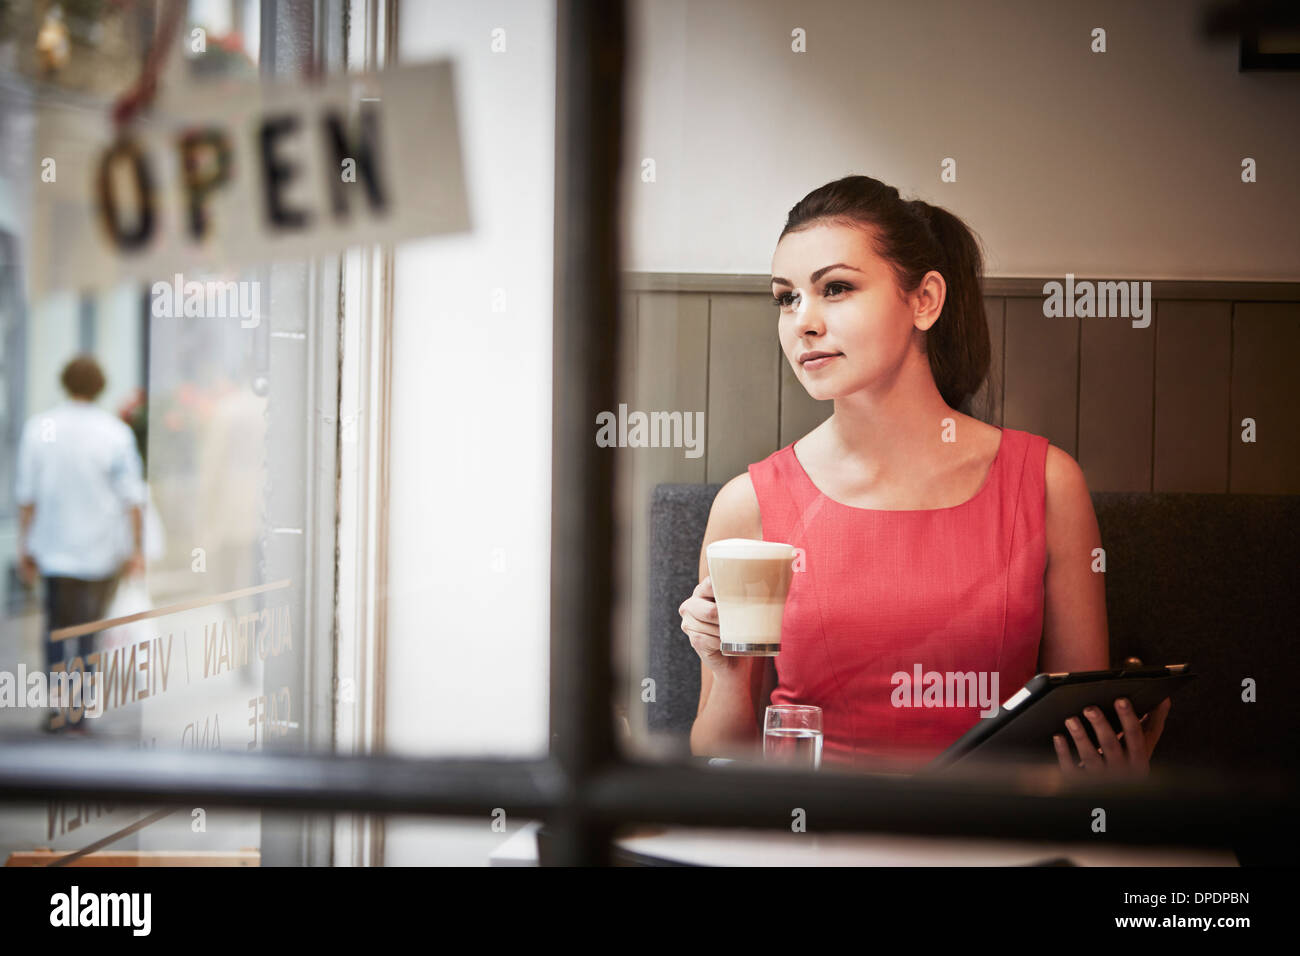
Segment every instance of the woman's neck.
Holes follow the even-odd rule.
[[[892,383],[878,390],[864,389],[850,395],[835,399],[834,413],[828,423],[830,448],[835,457],[871,463],[874,470],[887,474],[904,474],[915,469],[918,462],[935,461],[947,449],[961,448],[962,433],[957,429],[954,442],[943,442],[944,419],[952,418],[955,424],[959,416],[944,401],[934,382],[928,366],[908,363]]]

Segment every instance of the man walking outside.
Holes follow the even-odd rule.
[[[19,575],[30,588],[39,574],[44,586],[46,614],[45,661],[48,673],[59,661],[86,660],[94,646],[94,633],[59,641],[50,640],[50,631],[103,619],[122,573],[143,573],[142,516],[145,494],[141,462],[133,433],[124,422],[93,404],[105,385],[104,373],[92,356],[78,356],[66,365],[60,378],[69,398],[64,403],[27,421],[19,446],[16,497],[19,508]]]

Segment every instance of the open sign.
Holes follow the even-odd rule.
[[[31,280],[34,292],[105,286],[130,278],[151,280],[177,272],[243,266],[278,259],[301,259],[346,247],[465,230],[469,225],[451,65],[444,61],[362,76],[337,77],[317,86],[281,83],[197,86],[163,103],[150,121],[116,136],[105,122],[88,132],[84,113],[73,123],[56,109],[43,112],[37,134],[38,163],[55,171],[35,189]]]

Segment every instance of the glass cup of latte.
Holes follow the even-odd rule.
[[[776,656],[780,649],[783,614],[793,575],[794,547],[788,544],[761,540],[733,538],[712,542],[705,551],[718,613],[722,655],[730,656]]]

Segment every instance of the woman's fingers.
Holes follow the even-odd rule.
[[[690,597],[683,601],[678,610],[682,618],[681,628],[687,635],[693,648],[707,664],[712,658],[721,656],[721,640],[717,609],[710,577],[706,576],[697,584]]]
[[[716,625],[718,618],[717,605],[715,601],[702,598],[698,598],[694,600],[694,607],[697,617],[704,621],[710,622]]]
[[[1149,756],[1164,728],[1165,720],[1171,705],[1168,697],[1141,721],[1128,698],[1117,698],[1113,703],[1123,729],[1118,735],[1098,706],[1084,707],[1083,717],[1092,725],[1098,745],[1092,743],[1081,720],[1073,716],[1065,722],[1085,771],[1106,771],[1144,775],[1149,772]],[[1053,736],[1053,743],[1062,772],[1071,773],[1078,769],[1071,755],[1069,745],[1064,736],[1057,734]]]
[[[1119,742],[1105,715],[1095,705],[1084,708],[1084,715],[1092,725],[1105,762],[1108,767],[1117,767],[1126,766],[1129,762],[1125,755],[1124,748]]]
[[[1146,745],[1145,749],[1148,757],[1152,753],[1157,742],[1163,732],[1168,714],[1171,708],[1171,698],[1166,698],[1145,718],[1144,731]]]
[[[1080,720],[1076,717],[1072,717],[1066,720],[1066,727],[1074,742],[1085,770],[1092,771],[1105,770],[1105,764],[1101,756],[1090,740]]]
[[[716,602],[701,595],[706,589],[709,579],[705,578],[695,589],[692,595],[679,605],[679,615],[683,618],[682,629],[686,630],[688,625],[700,632],[716,636],[720,635]]]
[[[682,618],[681,628],[687,635],[693,648],[703,657],[720,653],[721,644],[716,602],[711,599],[712,592],[710,579],[706,576],[693,590],[692,596],[683,601],[678,610]]]
[[[1079,771],[1075,758],[1071,752],[1069,744],[1063,736],[1056,733],[1053,737],[1053,743],[1060,767],[1064,773],[1073,774]]]
[[[702,656],[714,653],[720,653],[721,643],[720,638],[687,630],[688,637],[692,647]]]
[[[716,628],[710,629],[707,625],[688,617],[683,620],[681,627],[682,631],[688,635],[693,635],[714,640],[720,647],[720,633]]]
[[[689,626],[692,630],[714,636],[720,636],[720,630],[716,618],[712,620],[701,618],[700,614],[688,603],[681,611],[683,631]]]
[[[1129,772],[1143,775],[1149,772],[1149,757],[1163,729],[1171,705],[1168,697],[1143,719],[1139,721],[1129,699],[1119,698],[1113,702],[1123,730],[1118,735],[1098,707],[1092,706],[1084,708],[1083,717],[1092,725],[1098,745],[1093,744],[1082,721],[1076,716],[1066,720],[1066,727],[1085,771]],[[1071,775],[1079,770],[1068,741],[1062,734],[1054,734],[1053,745],[1062,771]]]
[[[1126,761],[1131,767],[1138,768],[1146,766],[1145,756],[1149,752],[1143,728],[1130,702],[1125,698],[1115,699],[1114,705],[1123,729],[1124,745],[1126,753]]]
[[[717,622],[717,605],[713,595],[710,578],[706,577],[694,590],[692,598],[688,599],[692,604],[695,611],[695,616],[706,621]]]

